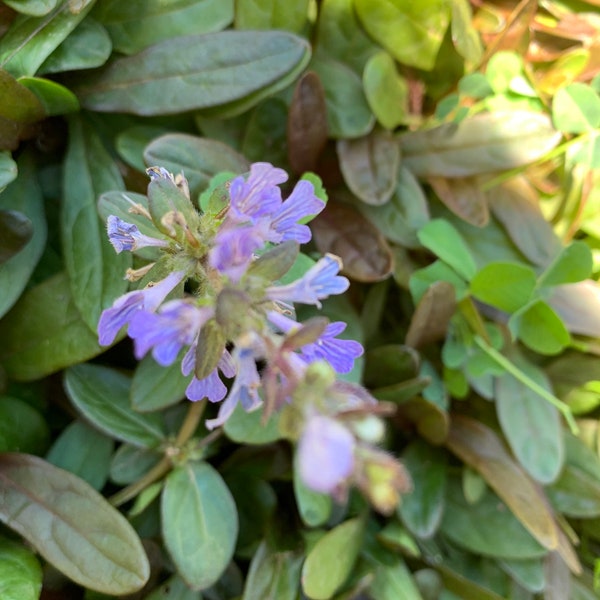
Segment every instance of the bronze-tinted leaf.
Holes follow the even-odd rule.
[[[288,158],[293,171],[299,174],[315,170],[317,160],[327,141],[327,119],[324,89],[316,72],[310,71],[303,75],[296,85],[289,110],[287,124]]]
[[[488,191],[487,195],[491,209],[494,215],[502,224],[505,230],[515,244],[527,258],[537,265],[543,267],[547,267],[560,251],[561,247],[560,241],[545,218],[539,206],[538,196],[525,178],[514,178],[509,181]]]
[[[449,434],[446,443],[449,449],[482,475],[492,488],[539,543],[550,550],[556,550],[559,546],[559,529],[546,499],[539,487],[530,479],[510,455],[495,432],[481,423],[468,417],[456,415],[452,417]]]
[[[371,205],[379,206],[388,202],[394,193],[398,179],[398,171],[400,163],[400,148],[398,142],[386,131],[377,130],[361,138],[350,140],[338,140],[337,145],[337,151],[340,161],[340,166],[346,183],[352,192],[364,202]]]
[[[489,213],[486,194],[482,189],[478,178],[474,177],[457,178],[449,179],[441,177],[432,177],[427,180],[441,201],[455,214],[468,223],[478,227],[483,227],[489,222]]]
[[[444,338],[450,318],[454,315],[456,304],[454,288],[449,282],[439,281],[431,285],[420,300],[412,317],[406,337],[406,345],[415,348],[420,347]]]
[[[345,273],[355,280],[365,282],[373,282],[383,280],[393,272],[393,255],[386,241],[377,229],[355,209],[349,205],[330,201],[326,209],[312,223],[312,228],[316,244],[320,252],[330,252],[342,258]]]
[[[436,404],[419,397],[400,404],[397,411],[398,418],[404,418],[414,425],[419,434],[431,444],[436,445],[443,444],[447,440],[449,429],[450,421],[448,413]]]

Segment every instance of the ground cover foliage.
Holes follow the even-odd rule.
[[[475,600],[597,598],[600,590],[600,342],[600,5],[597,0],[484,1],[412,0],[171,0],[10,0],[0,4],[0,597],[9,600],[45,598],[266,599]],[[279,342],[290,347],[303,381],[285,398],[287,378],[275,378],[271,353],[251,364],[264,389],[230,414],[216,401],[189,399],[229,352],[240,361],[249,306],[235,287],[252,281],[258,303],[294,300],[300,332],[277,316]],[[252,236],[241,239],[232,223],[254,227],[254,217],[233,215],[234,191],[253,179],[253,168],[290,176],[280,189],[304,207],[283,227],[281,213],[257,215],[270,227],[265,247],[254,246],[234,265]],[[195,338],[172,347],[147,335],[172,306],[180,316],[185,278],[187,298],[220,299]],[[144,268],[156,260],[163,278],[176,272],[169,303],[140,322],[106,323],[124,301],[149,297]],[[334,269],[335,287],[304,304],[292,281],[308,281],[319,265]],[[340,340],[329,367],[308,351],[328,332],[327,322],[348,324],[342,336],[363,346]],[[357,403],[323,413],[322,398],[353,397]],[[226,378],[230,399],[242,385]],[[194,270],[180,265],[195,256]]]

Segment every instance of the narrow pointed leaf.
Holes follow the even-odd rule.
[[[0,456],[0,480],[3,493],[0,497],[0,520],[27,539],[45,559],[60,571],[82,586],[108,594],[122,595],[139,590],[149,577],[149,563],[139,538],[127,520],[99,494],[79,478],[36,457],[22,454],[7,453]]]

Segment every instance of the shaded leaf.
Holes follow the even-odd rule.
[[[108,190],[123,189],[124,185],[118,168],[94,131],[79,118],[72,117],[69,123],[69,144],[64,164],[62,209],[60,222],[64,260],[71,287],[74,302],[91,331],[96,332],[100,313],[119,296],[127,291],[128,283],[124,278],[127,268],[131,266],[131,255],[127,252],[117,254],[109,241],[105,230],[99,218],[96,205],[99,194]]]
[[[110,479],[115,483],[121,485],[127,485],[139,479],[159,461],[160,457],[159,453],[144,448],[140,448],[126,443],[121,445],[113,455],[110,466]]]
[[[272,97],[260,102],[252,112],[243,137],[241,151],[249,162],[269,162],[276,165],[283,166],[287,164],[288,157],[286,135],[288,112],[287,104],[280,98]]]
[[[396,414],[401,418],[413,424],[419,434],[432,445],[439,445],[444,443],[447,439],[450,421],[447,411],[438,404],[421,397],[417,397],[409,400],[405,400],[400,403]],[[431,379],[422,377],[414,381],[421,383],[421,388],[412,394],[424,391],[431,383]],[[374,395],[379,399],[389,399],[387,398],[381,398],[380,390],[375,390]]]
[[[407,528],[419,538],[430,538],[435,534],[441,522],[445,506],[445,496],[447,475],[446,454],[439,449],[433,448],[420,440],[410,444],[402,455],[402,462],[409,473],[413,483],[412,492],[403,497],[398,512]]]
[[[594,337],[600,337],[600,287],[598,283],[592,280],[586,280],[581,282],[556,287],[552,290],[552,294],[548,300],[548,304],[555,310],[571,333]]]
[[[417,348],[445,338],[449,322],[456,309],[456,301],[453,285],[444,281],[439,281],[432,284],[422,296],[411,318],[405,341],[406,345]]]
[[[469,177],[448,179],[441,177],[431,177],[427,180],[441,201],[456,215],[468,223],[478,227],[484,227],[489,221],[488,203],[486,194],[482,189],[477,177]]]
[[[226,145],[217,141],[185,134],[167,134],[153,140],[144,151],[144,160],[148,166],[160,166],[175,174],[183,173],[188,181],[191,197],[195,197],[202,191],[207,188],[210,181],[213,176],[223,171],[228,171],[238,174],[246,172],[249,168],[248,161],[241,155]]]
[[[365,282],[372,282],[384,279],[390,275],[393,269],[393,256],[387,243],[375,227],[370,224],[357,210],[348,205],[330,201],[327,207],[311,224],[315,242],[320,252],[324,253],[329,252],[338,256],[342,259],[344,272],[354,279]]]
[[[432,69],[450,19],[449,6],[442,0],[425,0],[416,4],[395,0],[391,2],[384,0],[356,0],[355,5],[357,14],[363,26],[370,36],[387,49],[399,62],[425,70]]]
[[[65,373],[65,389],[69,397],[78,410],[94,425],[111,436],[138,446],[147,447],[157,447],[165,438],[164,426],[159,415],[137,413],[131,408],[129,399],[131,382],[130,378],[116,370],[94,364],[81,364],[69,368]]]
[[[368,61],[363,72],[363,84],[366,97],[370,107],[380,124],[387,129],[393,129],[399,125],[406,124],[409,119],[408,103],[409,93],[408,83],[398,72],[394,61],[389,53],[381,51],[373,55]]]
[[[381,232],[389,240],[410,248],[418,247],[417,231],[426,224],[429,219],[429,210],[427,200],[422,188],[412,172],[401,166],[398,172],[398,182],[391,199],[382,206],[374,206],[359,202],[354,203],[357,207]]]
[[[3,537],[0,540],[0,595],[5,600],[38,600],[42,589],[42,570],[38,561],[32,552],[20,544]]]
[[[54,442],[46,456],[46,460],[55,466],[68,471],[78,476],[98,491],[102,489],[108,477],[110,458],[113,451],[113,441],[80,421],[75,421],[65,428]]]
[[[32,222],[24,215],[20,212],[13,210],[0,210],[0,264],[5,262],[20,252],[23,248],[30,240],[33,234]]]
[[[224,425],[224,431],[230,439],[238,443],[247,444],[267,444],[280,439],[281,435],[279,431],[277,415],[272,415],[266,424],[263,421],[262,411],[256,411],[248,412],[239,404]]]
[[[506,504],[524,526],[542,546],[550,550],[558,547],[558,529],[543,493],[529,478],[511,457],[494,432],[486,426],[470,418],[455,415],[452,419],[448,438],[446,442],[448,448],[483,476],[490,486]]]
[[[309,70],[297,82],[287,116],[287,129],[288,159],[293,170],[298,174],[315,169],[319,157],[327,142],[327,110],[323,86],[317,74]]]
[[[362,83],[360,77],[344,64],[340,62],[318,57],[311,62],[311,68],[317,73],[324,88],[327,113],[327,118],[329,137],[336,139],[355,138],[368,134],[374,125],[375,120],[364,95]]]
[[[364,525],[361,519],[355,518],[346,521],[328,532],[317,542],[308,554],[302,568],[302,589],[306,595],[315,600],[328,600],[344,583],[350,574],[363,541],[364,533]]]
[[[7,0],[5,3],[16,11],[25,14],[35,16],[41,16],[46,14],[55,8],[58,0]]]
[[[28,540],[44,558],[60,571],[82,586],[105,593],[120,595],[133,592],[141,588],[149,578],[149,563],[138,536],[126,519],[92,488],[75,476],[33,456],[13,453],[0,455],[0,477],[3,493],[0,499],[0,519]]]
[[[0,151],[0,192],[17,177],[18,171],[17,163],[13,160],[10,152],[6,151]]]
[[[0,396],[0,452],[20,452],[34,454],[42,454],[49,444],[50,432],[45,420],[39,412],[23,400],[8,396]]]
[[[549,484],[557,478],[563,466],[564,456],[563,434],[558,410],[511,375],[506,374],[496,380],[496,411],[504,434],[514,454],[526,471],[537,481],[543,484]],[[521,359],[517,364],[519,368],[540,385],[551,392],[550,386],[544,372]]]
[[[109,32],[115,50],[125,54],[133,54],[151,45],[169,38],[220,31],[232,23],[234,15],[234,0],[176,0],[165,3],[157,0],[146,0],[138,1],[135,6],[126,4],[117,0],[109,0],[97,4],[93,15],[99,19]]]
[[[288,74],[304,64],[309,54],[309,47],[305,41],[291,34],[277,31],[250,32],[238,31],[224,31],[216,33],[167,39],[152,46],[137,54],[115,60],[103,70],[78,79],[74,90],[86,108],[104,112],[125,112],[143,115],[168,114],[222,105],[243,99],[266,89],[276,90],[279,82]],[[255,104],[262,96],[251,96]]]
[[[70,34],[48,57],[37,70],[38,75],[45,74],[99,67],[107,61],[112,51],[112,42],[105,28],[89,16],[80,22]]]
[[[238,533],[238,524],[236,507],[230,492],[218,472],[206,462],[194,463],[190,462],[173,470],[167,477],[161,500],[162,532],[166,547],[181,577],[194,589],[203,589],[212,585],[219,579],[232,557]]]
[[[76,96],[67,88],[51,80],[37,77],[20,77],[19,83],[34,93],[42,105],[46,116],[50,116],[61,115],[78,111],[80,107]]]
[[[17,77],[22,75],[33,76],[48,57],[72,31],[91,9],[93,2],[88,1],[80,3],[78,9],[72,10],[71,2],[63,0],[51,12],[38,17],[34,16],[20,15],[12,22],[11,26],[0,41],[0,67]]]
[[[590,277],[593,267],[593,261],[592,254],[589,247],[584,241],[578,240],[573,242],[559,253],[541,276],[539,280],[539,286],[552,286],[575,283]]]
[[[97,341],[97,337],[84,322],[72,299],[65,273],[60,273],[27,291],[16,305],[0,323],[0,337],[3,341],[0,351],[0,359],[8,375],[15,380],[28,381],[37,379],[71,365],[88,359],[103,352]]]
[[[146,600],[202,600],[201,592],[190,589],[183,580],[182,578],[177,575],[173,575],[161,585],[153,590],[151,594],[146,597]]]
[[[256,30],[277,29],[290,31],[300,34],[308,18],[308,0],[300,0],[288,3],[282,3],[277,0],[251,0],[236,4],[235,17],[235,28],[240,29],[251,29]]]
[[[419,177],[466,177],[513,168],[527,164],[541,157],[557,145],[561,138],[561,134],[553,129],[548,118],[544,114],[522,111],[503,112],[497,111],[492,113],[480,114],[464,119],[460,124],[449,123],[431,129],[407,133],[399,136],[404,163],[409,168]]]
[[[369,587],[369,596],[374,600],[422,600],[423,598],[408,567],[402,559],[396,558],[391,565],[378,565],[375,571],[375,576]]]
[[[543,591],[545,587],[545,580],[542,561],[538,559],[524,560],[504,560],[498,561],[499,566],[515,581],[529,592],[536,593]]]
[[[355,195],[367,204],[378,206],[387,203],[392,196],[397,186],[398,171],[400,163],[400,150],[398,144],[386,131],[375,131],[370,134],[355,140],[339,140],[336,145],[341,168],[346,184]]]

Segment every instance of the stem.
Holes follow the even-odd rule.
[[[114,506],[119,506],[132,499],[150,485],[161,478],[170,471],[173,465],[171,458],[168,454],[160,460],[155,466],[138,480],[124,488],[109,498],[109,502]],[[194,433],[198,425],[206,406],[206,399],[198,402],[192,403],[181,426],[174,443],[174,448],[181,448],[190,438]]]
[[[561,412],[570,428],[572,433],[576,435],[579,429],[569,407],[555,396],[541,386],[513,364],[499,352],[489,345],[480,336],[475,336],[474,341],[485,353],[511,375],[526,386],[532,391],[554,406]]]

